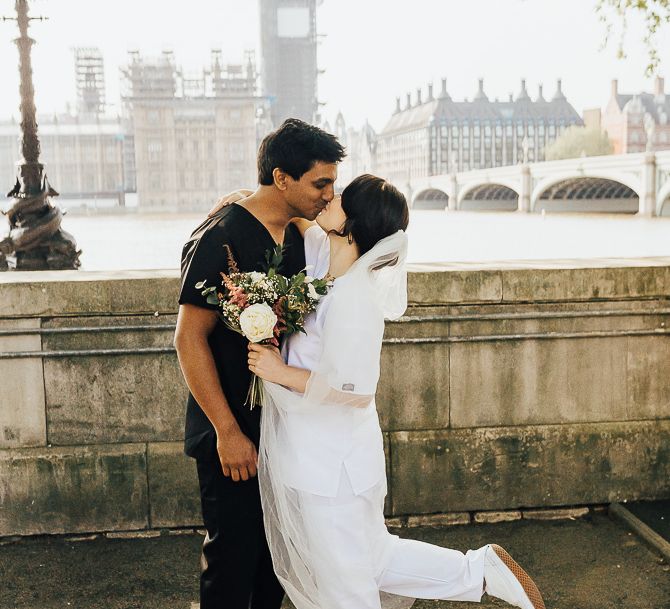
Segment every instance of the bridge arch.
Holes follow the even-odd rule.
[[[670,216],[670,180],[668,180],[659,191],[657,195],[656,204],[656,216]]]
[[[573,173],[556,175],[540,180],[532,191],[530,205],[530,211],[535,211],[540,208],[552,211],[580,211],[637,213],[639,209],[639,195],[641,188],[639,181],[633,176],[600,172],[596,174],[580,172],[577,176]],[[551,201],[580,201],[582,202],[564,205],[552,204]]]
[[[413,198],[412,205],[412,209],[429,210],[443,210],[448,207],[449,197],[447,193],[438,188],[425,188],[417,193]]]
[[[472,211],[481,210],[492,211],[513,211],[518,208],[519,194],[516,185],[512,186],[498,182],[483,183],[467,185],[460,190],[458,198],[458,209]]]

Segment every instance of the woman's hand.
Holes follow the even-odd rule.
[[[292,218],[290,222],[295,225],[298,229],[302,237],[304,237],[306,231],[313,226],[317,225],[316,221],[310,221],[303,218],[296,217]]]
[[[222,196],[216,203],[208,213],[208,218],[212,217],[224,207],[243,199],[244,199],[253,194],[253,191],[246,189],[239,189]]]
[[[259,377],[265,380],[276,383],[281,384],[286,372],[287,367],[277,347],[270,345],[261,345],[253,343],[249,343],[248,364],[251,371]]]

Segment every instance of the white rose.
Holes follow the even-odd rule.
[[[248,273],[251,279],[254,284],[259,282],[265,279],[266,275],[263,273],[255,271],[252,271]]]
[[[265,303],[259,303],[248,306],[240,315],[240,326],[245,337],[252,343],[256,343],[274,336],[274,328],[277,322],[277,317],[270,306]]]
[[[309,284],[308,285],[308,292],[310,297],[315,300],[318,300],[322,297],[316,291],[313,284],[311,283]]]
[[[314,282],[314,277],[307,275],[306,275],[304,279],[304,283],[307,284],[312,282],[313,280]]]

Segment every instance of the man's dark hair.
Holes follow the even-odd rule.
[[[382,178],[367,174],[363,174],[352,181],[342,192],[342,209],[347,217],[342,232],[332,231],[340,236],[354,238],[361,256],[370,250],[378,241],[400,230],[406,230],[409,222],[409,210],[405,196],[393,185]]]
[[[266,136],[259,147],[257,160],[258,168],[258,180],[260,185],[273,185],[273,169],[279,168],[295,180],[299,180],[303,174],[310,170],[316,162],[333,163],[338,163],[344,158],[345,154],[344,148],[338,141],[336,137],[315,126],[294,118],[289,118],[275,131]]]

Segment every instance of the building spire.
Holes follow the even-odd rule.
[[[442,77],[441,82],[441,88],[440,99],[444,99],[449,100],[451,99],[447,91],[447,79]]]
[[[474,98],[475,101],[488,101],[488,97],[486,95],[484,91],[484,80],[485,79],[481,78],[478,81],[478,90]]]
[[[552,101],[562,101],[566,100],[566,98],[562,91],[562,82],[560,78],[557,81],[557,89],[552,99]]]
[[[530,100],[526,87],[526,80],[522,78],[521,83],[521,89],[518,95],[517,96],[516,101],[525,101]]]

